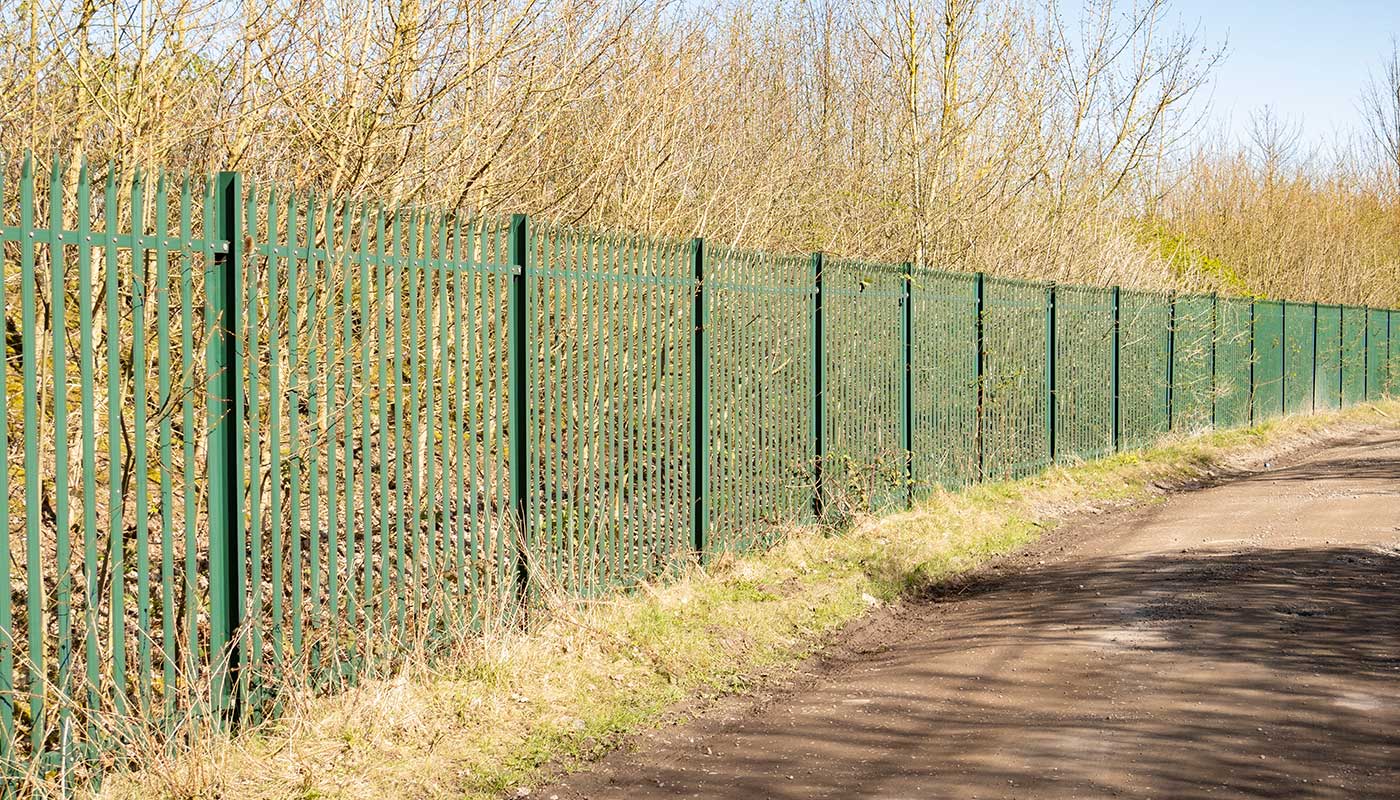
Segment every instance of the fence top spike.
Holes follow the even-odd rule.
[[[22,179],[27,180],[32,179],[32,151],[26,148],[22,166],[21,175]]]

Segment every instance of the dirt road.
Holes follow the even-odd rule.
[[[535,791],[534,798],[608,798],[1059,798],[1152,797],[1400,798],[1400,433],[1372,429],[1324,449],[1212,488],[1172,495],[1165,502],[1071,524],[1035,546],[936,598],[880,615],[843,644],[844,653],[819,661],[793,686],[651,734],[562,785]]]

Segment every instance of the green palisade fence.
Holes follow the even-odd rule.
[[[1255,301],[1254,306],[1253,410],[1254,420],[1263,421],[1283,414],[1284,368],[1284,304],[1271,301]]]
[[[1168,431],[1166,383],[1168,355],[1168,341],[1166,333],[1170,320],[1166,296],[1160,294],[1122,290],[1120,294],[1119,353],[1119,394],[1120,440],[1122,449],[1134,449],[1147,445]]]
[[[977,335],[978,321],[976,276],[919,271],[911,277],[912,326],[913,472],[917,494],[923,494],[937,485],[954,489],[977,479]]]
[[[1345,306],[1341,310],[1341,403],[1343,407],[1348,407],[1364,401],[1367,385],[1366,378],[1367,322],[1365,309]]]
[[[1214,352],[1215,300],[1210,296],[1177,296],[1175,307],[1175,334],[1173,338],[1173,380],[1172,428],[1179,431],[1196,431],[1208,428],[1212,423]]]
[[[989,277],[985,280],[983,322],[984,345],[982,438],[983,442],[983,473],[993,480],[1029,475],[1050,463],[1049,423],[1047,415],[1049,389],[1047,353],[1049,345],[1049,311],[1046,284]]]
[[[705,423],[710,433],[708,483],[701,489],[708,495],[709,517],[706,523],[710,552],[742,551],[765,546],[777,540],[786,525],[810,520],[814,487],[813,389],[814,383],[812,313],[813,274],[811,258],[747,252],[706,244],[708,410]]]
[[[770,546],[795,526],[900,508],[939,488],[1027,475],[1050,465],[1149,445],[1167,432],[1224,427],[1377,399],[1400,389],[1400,315],[1383,310],[1026,282],[833,257],[757,253],[698,240],[680,241],[295,193],[229,173],[187,177],[24,162],[0,174],[3,300],[10,337],[3,370],[4,577],[13,590],[0,596],[0,765],[10,786],[21,772],[86,780],[99,756],[119,752],[135,718],[178,734],[190,715],[233,723],[274,714],[290,681],[328,692],[452,636],[532,611],[554,596],[593,596],[672,576],[694,560]]]
[[[1055,291],[1055,455],[1057,459],[1087,459],[1099,457],[1112,451],[1112,392],[1108,391],[1112,378],[1113,317],[1112,290],[1103,288],[1056,286]]]
[[[1252,330],[1252,301],[1223,297],[1218,299],[1216,316],[1215,423],[1217,427],[1241,427],[1251,423],[1251,412],[1253,343]]]
[[[1368,308],[1365,312],[1367,321],[1366,352],[1366,391],[1365,396],[1368,401],[1373,401],[1381,398],[1385,392],[1389,337],[1388,311]]]
[[[825,420],[824,487],[827,512],[840,515],[905,505],[907,474],[902,430],[904,353],[902,335],[883,335],[887,330],[900,334],[902,323],[904,269],[827,257],[823,260],[824,364],[826,408]]]
[[[1314,356],[1315,310],[1314,304],[1286,303],[1284,314],[1283,358],[1284,362],[1283,391],[1284,413],[1291,414],[1311,412],[1314,392]]]
[[[1388,332],[1387,339],[1387,380],[1385,393],[1388,398],[1400,393],[1400,312],[1394,311],[1386,311]]]
[[[1342,367],[1342,310],[1339,306],[1318,304],[1316,311],[1316,349],[1314,398],[1315,408],[1319,410],[1334,410],[1340,407],[1343,382]]]

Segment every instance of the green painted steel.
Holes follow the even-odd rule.
[[[708,453],[709,435],[706,410],[708,406],[708,350],[706,342],[706,333],[708,322],[708,306],[704,278],[705,272],[704,239],[694,238],[691,248],[693,294],[690,380],[692,399],[689,422],[691,431],[689,459],[691,463],[691,513],[692,545],[697,557],[703,561],[707,554],[708,519]]]
[[[812,510],[814,519],[820,523],[825,520],[825,506],[826,500],[824,466],[826,450],[826,410],[825,331],[823,302],[824,290],[823,253],[818,252],[811,255],[812,277],[809,348],[812,355],[811,423],[810,434],[813,445],[812,485]],[[697,413],[697,418],[709,415]]]
[[[984,286],[984,365],[983,465],[985,476],[990,479],[1023,477],[1043,468],[1050,462],[1049,443],[1045,411],[1048,398],[1046,351],[1048,346],[1046,284],[987,277]]]
[[[1343,306],[1341,310],[1341,406],[1348,407],[1365,401],[1367,387],[1366,373],[1367,369],[1367,323],[1365,309],[1351,306]]]
[[[900,299],[902,368],[901,373],[901,433],[904,467],[904,499],[906,508],[913,508],[915,480],[913,432],[914,428],[913,363],[913,285],[912,264],[906,263],[902,267],[901,295]]]
[[[1386,311],[1388,328],[1387,349],[1387,376],[1386,395],[1390,398],[1400,396],[1400,311]]]
[[[1114,297],[1111,289],[1059,285],[1055,291],[1055,391],[1056,457],[1083,460],[1099,457],[1113,450],[1113,377]]]
[[[1340,407],[1343,382],[1342,363],[1342,309],[1337,305],[1321,305],[1317,306],[1315,383],[1314,398],[1315,408],[1321,410],[1334,410]]]
[[[1284,361],[1283,392],[1284,412],[1288,414],[1310,413],[1313,409],[1315,370],[1315,349],[1316,309],[1314,304],[1286,303],[1284,315]]]
[[[1202,430],[1212,425],[1214,383],[1213,370],[1215,335],[1215,300],[1209,295],[1177,296],[1175,302],[1173,347],[1172,396],[1173,430],[1189,432]]]
[[[531,405],[538,410],[531,425],[530,514],[536,579],[573,594],[593,594],[674,573],[692,558],[696,543],[691,514],[697,504],[692,494],[693,326],[697,285],[694,244],[534,225],[530,283],[532,368]]]
[[[1313,389],[1316,356],[1313,338],[1316,328],[1315,307],[1312,303],[1284,303],[1284,386],[1281,391],[1284,396],[1284,413],[1312,413]]]
[[[1167,370],[1167,342],[1166,331],[1169,320],[1167,300],[1164,295],[1120,289],[1119,380],[1120,448],[1126,450],[1137,449],[1148,444],[1168,431],[1165,385]]]
[[[706,275],[709,315],[707,333],[710,379],[708,408],[710,496],[709,540],[712,552],[739,551],[765,546],[779,539],[787,526],[812,519],[814,445],[812,435],[813,364],[811,343],[812,263],[810,256],[783,256],[750,252],[706,243]],[[833,359],[829,353],[824,360],[829,371]],[[830,302],[825,284],[822,295]]]
[[[824,398],[826,403],[823,466],[826,513],[839,519],[904,505],[907,492],[907,469],[904,452],[903,421],[903,268],[823,257]]]
[[[916,495],[923,495],[936,487],[953,488],[971,483],[978,478],[977,441],[978,322],[977,279],[974,275],[914,271],[911,281],[912,312],[911,379],[913,465]]]
[[[1386,369],[1388,358],[1389,328],[1387,311],[1367,308],[1365,313],[1367,322],[1366,351],[1366,389],[1365,396],[1368,401],[1380,400],[1386,394]]]
[[[1216,426],[1221,427],[1241,427],[1250,423],[1251,368],[1252,348],[1251,301],[1232,298],[1219,298],[1217,303],[1215,347],[1216,368],[1215,403]]]
[[[900,507],[941,488],[1031,474],[1050,463],[1146,446],[1168,431],[1227,427],[1394,394],[1400,381],[1399,314],[1388,311],[1046,284],[810,255],[781,257],[716,245],[304,195],[227,174],[189,177],[25,162],[0,181],[5,313],[22,334],[3,376],[3,488],[15,494],[0,527],[9,554],[0,571],[15,591],[0,596],[0,777],[68,768],[75,779],[145,720],[179,735],[188,714],[257,721],[279,712],[289,676],[325,692],[354,683],[366,669],[520,615],[555,595],[592,596],[675,575],[689,562],[770,545],[796,525]]]
[[[1110,428],[1112,449],[1115,453],[1121,449],[1121,411],[1120,398],[1121,362],[1120,356],[1121,340],[1121,288],[1115,285],[1111,290],[1112,339],[1110,345],[1111,352],[1110,377]]]
[[[1283,374],[1284,346],[1283,341],[1284,319],[1283,304],[1271,301],[1255,301],[1254,306],[1254,339],[1253,418],[1256,423],[1279,416],[1283,413]]]

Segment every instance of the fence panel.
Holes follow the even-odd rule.
[[[209,522],[202,498],[209,419],[205,352],[217,320],[208,310],[205,280],[228,245],[214,237],[214,181],[203,177],[175,180],[143,172],[92,174],[83,166],[65,200],[66,165],[54,160],[46,170],[25,158],[15,186],[6,186],[0,169],[0,268],[5,316],[24,333],[0,367],[2,399],[0,490],[4,492],[0,601],[0,775],[34,769],[50,775],[62,764],[74,784],[85,774],[110,714],[172,719],[183,697],[209,678],[208,641],[200,620],[210,596],[191,568],[207,556]]]
[[[690,438],[693,366],[691,334],[694,284],[691,244],[544,225],[535,226],[531,278],[533,407],[530,522],[535,553],[542,561],[540,571],[565,592],[591,594],[673,573],[691,558]]]
[[[768,255],[706,245],[706,278],[710,318],[707,325],[709,349],[710,507],[710,538],[714,551],[754,549],[775,541],[785,526],[810,519],[813,488],[811,306],[813,287],[810,260],[806,257]]]
[[[823,286],[826,428],[823,474],[827,510],[841,518],[857,513],[891,508],[904,503],[907,493],[906,460],[903,439],[903,396],[904,354],[901,335],[904,270],[899,267],[833,258],[823,260]]]
[[[913,461],[916,493],[923,493],[935,486],[956,487],[976,480],[977,371],[975,275],[916,271],[911,288],[913,311],[912,373],[914,406]]]
[[[1388,339],[1387,364],[1387,397],[1395,397],[1400,395],[1400,312],[1392,311],[1387,312]]]
[[[1283,376],[1283,412],[1287,414],[1308,413],[1312,410],[1314,371],[1314,308],[1313,304],[1293,303],[1284,303]]]
[[[1217,308],[1216,357],[1216,424],[1220,427],[1241,427],[1250,424],[1252,339],[1251,314],[1251,301],[1233,298],[1219,298]]]
[[[1314,400],[1316,408],[1320,410],[1334,410],[1340,407],[1343,382],[1342,365],[1342,309],[1335,305],[1319,305],[1317,310],[1316,343],[1317,355]]]
[[[1364,309],[1351,306],[1343,306],[1341,310],[1342,322],[1342,355],[1341,359],[1342,377],[1342,406],[1348,407],[1364,401],[1366,393],[1366,353],[1367,323]]]
[[[1254,420],[1257,422],[1279,416],[1283,413],[1283,304],[1272,301],[1256,301],[1254,305]]]
[[[1387,356],[1389,326],[1385,311],[1369,308],[1365,310],[1367,328],[1366,345],[1366,385],[1365,396],[1368,401],[1379,400],[1385,394],[1385,372]]]
[[[1194,295],[1175,298],[1175,329],[1173,341],[1172,400],[1172,430],[1191,432],[1210,427],[1212,417],[1215,319],[1215,300],[1209,296]]]
[[[1113,327],[1112,290],[1089,287],[1060,286],[1056,288],[1056,380],[1055,391],[1056,413],[1056,458],[1069,457],[1084,459],[1099,457],[1113,449],[1111,408]]]
[[[1120,376],[1119,380],[1121,440],[1121,449],[1134,449],[1144,446],[1168,430],[1166,392],[1168,345],[1166,331],[1169,319],[1169,309],[1166,296],[1155,293],[1121,290],[1120,295]]]
[[[994,479],[1019,477],[1033,473],[1049,463],[1047,416],[1048,383],[1047,376],[1047,285],[1015,280],[986,278],[984,292],[984,470],[987,477]]]
[[[509,223],[280,195],[271,186],[246,186],[245,228],[252,244],[245,266],[244,320],[239,334],[245,352],[247,545],[240,578],[247,588],[244,680],[256,714],[287,675],[305,674],[314,687],[332,688],[412,642],[430,642],[455,627],[510,613],[523,556],[508,487],[510,284],[518,270],[509,262]],[[546,549],[531,553],[545,577],[555,567],[559,555]]]

